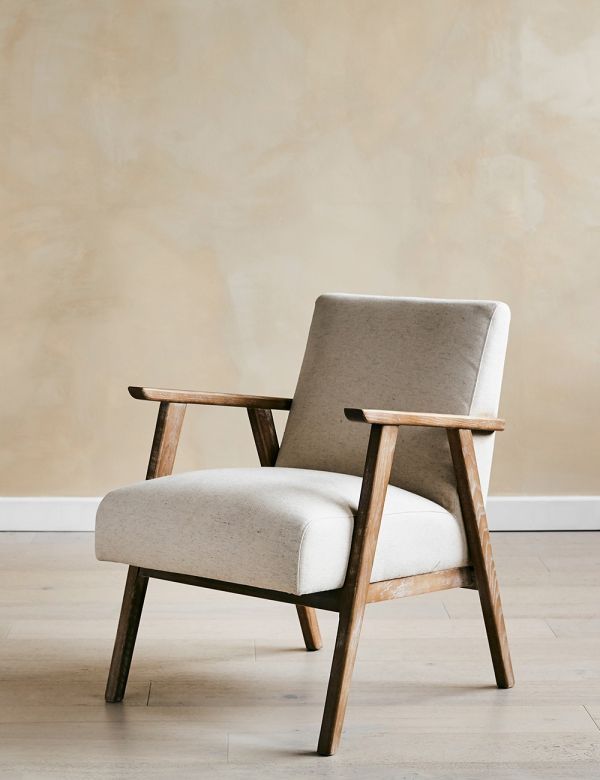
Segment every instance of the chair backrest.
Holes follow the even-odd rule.
[[[343,407],[352,407],[487,416],[497,415],[510,317],[508,305],[498,302],[326,294],[317,299],[302,367],[276,465],[361,475],[364,465],[370,426],[346,420]],[[390,483],[433,500],[458,516],[460,511],[448,443],[444,429],[401,428]],[[482,488],[486,496],[492,459],[494,434],[474,436]]]

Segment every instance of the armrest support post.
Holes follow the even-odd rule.
[[[247,411],[260,463],[264,467],[274,467],[279,450],[279,444],[272,413],[270,409],[264,409],[248,408]]]
[[[180,403],[169,403],[164,401],[160,403],[148,467],[146,479],[152,479],[158,477],[170,475],[172,472],[178,444],[187,405]]]
[[[370,579],[382,514],[389,481],[398,433],[397,427],[393,426],[372,425],[367,452],[358,509],[354,525],[348,568],[344,589],[348,597],[352,598],[358,593],[365,598]]]

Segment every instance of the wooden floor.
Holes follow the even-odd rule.
[[[419,779],[600,778],[600,533],[493,534],[517,681],[514,690],[496,690],[476,593],[455,591],[369,606],[340,751],[333,759],[314,755],[326,689],[336,615],[320,613],[325,646],[319,653],[305,653],[294,607],[155,581],[150,584],[126,701],[120,705],[104,705],[103,694],[126,568],[94,561],[92,534],[0,534],[0,778],[245,778],[263,780],[294,778]]]

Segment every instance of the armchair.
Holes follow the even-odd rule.
[[[318,299],[294,399],[134,387],[128,389],[133,398],[160,403],[146,482],[113,491],[103,500],[97,516],[96,557],[128,564],[128,574],[106,691],[107,702],[123,700],[148,581],[157,578],[295,604],[307,650],[319,650],[321,641],[315,608],[339,612],[339,623],[318,748],[319,755],[332,755],[338,748],[364,613],[370,603],[456,587],[478,590],[498,688],[512,688],[514,680],[485,511],[485,499],[495,432],[504,429],[504,422],[496,418],[510,313],[504,303],[328,295]],[[260,462],[262,469],[213,469],[170,477],[187,404],[246,407]],[[273,420],[272,409],[291,410],[280,450]]]

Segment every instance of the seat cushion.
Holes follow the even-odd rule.
[[[99,559],[298,594],[336,589],[344,583],[350,548],[353,521],[358,505],[362,478],[338,473],[292,468],[210,469],[155,479],[112,491],[101,501],[96,520],[96,554]],[[376,581],[460,566],[467,562],[467,550],[461,522],[431,500],[390,485],[387,495],[372,577]]]

